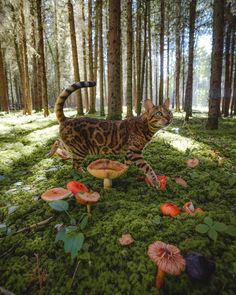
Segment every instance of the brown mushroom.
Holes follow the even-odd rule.
[[[134,241],[133,237],[129,234],[124,234],[120,237],[122,238],[119,238],[119,243],[123,246],[127,246],[133,243]]]
[[[87,169],[90,174],[98,178],[103,179],[104,179],[104,188],[107,189],[112,187],[112,179],[114,179],[125,173],[128,168],[128,166],[117,161],[113,161],[108,159],[99,159],[90,163]]]
[[[149,244],[148,253],[148,254],[152,261],[157,265],[158,269],[157,275],[156,278],[156,286],[159,290],[161,288],[164,282],[164,277],[165,273],[168,273],[172,275],[178,275],[183,271],[185,270],[185,264],[186,266],[185,260],[180,253],[180,251],[176,246],[163,243],[162,241],[157,241],[150,245]]]
[[[87,206],[87,211],[90,216],[91,214],[91,204],[97,203],[100,198],[100,194],[97,192],[79,192],[75,195],[76,201],[82,204],[86,204]]]
[[[41,195],[41,198],[46,201],[54,201],[63,199],[71,195],[71,192],[69,190],[59,187],[57,188],[53,188],[48,190]]]

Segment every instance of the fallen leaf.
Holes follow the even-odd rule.
[[[132,244],[134,241],[133,237],[129,234],[123,234],[121,238],[119,238],[119,242],[122,246],[126,246]]]
[[[188,159],[190,160],[186,160],[188,161],[186,162],[188,167],[193,168],[199,165],[199,160],[197,159]]]
[[[180,185],[184,187],[188,187],[188,184],[187,183],[183,178],[179,177],[175,177],[175,182]]]

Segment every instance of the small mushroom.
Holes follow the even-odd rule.
[[[123,246],[127,246],[133,243],[134,241],[133,237],[129,234],[124,234],[120,237],[122,238],[119,238],[119,243]]]
[[[74,194],[78,193],[79,192],[87,192],[89,191],[87,187],[82,183],[75,180],[73,180],[67,183],[67,189],[73,193]]]
[[[61,139],[57,139],[52,146],[52,147],[50,151],[47,155],[48,157],[52,157],[53,155],[57,155],[64,160],[67,160],[71,158],[71,156],[62,140]]]
[[[85,204],[87,205],[87,211],[90,216],[91,214],[91,204],[93,204],[97,203],[100,198],[100,194],[97,192],[78,192],[75,196],[76,199],[78,203]]]
[[[199,160],[195,158],[193,159],[188,159],[187,162],[186,161],[188,167],[193,168],[199,165]]]
[[[160,206],[160,209],[163,215],[174,217],[180,214],[180,209],[175,205],[171,203],[164,203],[164,204]]]
[[[53,201],[60,200],[66,198],[71,195],[71,191],[65,189],[60,187],[56,188],[53,188],[48,190],[41,195],[41,198],[46,201]]]
[[[158,271],[156,277],[156,286],[159,290],[160,289],[164,283],[164,277],[165,273],[168,273],[175,276],[180,275],[180,273],[184,271],[185,269],[185,264],[186,266],[185,260],[180,253],[180,251],[176,246],[167,244],[161,241],[157,241],[150,245],[149,244],[148,253],[148,254],[151,260],[157,265],[158,269]]]
[[[195,209],[193,204],[190,200],[189,202],[185,203],[183,207],[183,209],[187,214],[192,215],[196,213],[203,214],[204,212],[201,208],[197,208]]]
[[[120,176],[127,171],[128,167],[128,166],[117,161],[113,161],[108,159],[99,159],[95,161],[91,162],[87,168],[88,172],[92,175],[98,178],[103,179],[104,179],[104,188],[107,189],[112,187],[112,179],[114,179]]]

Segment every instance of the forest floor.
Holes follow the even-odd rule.
[[[60,294],[121,295],[128,294],[143,295],[156,294],[155,281],[156,267],[147,254],[148,245],[158,240],[175,245],[181,250],[181,254],[185,255],[191,250],[199,252],[214,261],[216,265],[216,271],[207,282],[194,282],[184,273],[177,277],[166,275],[165,284],[159,294],[200,294],[214,294],[226,295],[235,294],[236,268],[236,248],[235,231],[236,207],[236,119],[221,119],[218,131],[209,131],[205,130],[206,114],[195,114],[187,125],[183,124],[182,115],[176,115],[172,124],[159,132],[150,144],[145,148],[144,156],[158,174],[168,176],[167,188],[163,191],[148,187],[142,179],[142,175],[135,166],[131,165],[125,175],[115,180],[112,190],[104,190],[102,181],[96,179],[87,172],[80,176],[72,169],[71,161],[64,161],[56,157],[50,158],[46,156],[58,134],[58,125],[53,115],[45,119],[39,114],[27,117],[19,114],[0,116],[0,286],[17,294]],[[65,212],[57,212],[40,198],[41,194],[51,187],[66,187],[66,182],[76,178],[101,194],[101,199],[92,209],[92,216],[82,231],[85,237],[85,242],[76,259],[71,260],[70,254],[65,253],[62,241],[54,241],[57,233],[56,224],[70,225],[70,220]],[[183,212],[175,218],[161,215],[160,205],[166,202],[172,202],[181,208],[190,199],[196,207],[202,208],[206,214],[187,215]],[[205,222],[205,217],[210,217],[215,225],[218,222],[224,223],[228,229],[217,228],[218,236],[196,231],[196,226]],[[85,214],[85,207],[77,203],[74,198],[70,198],[68,214],[78,222]],[[128,246],[121,246],[118,240],[124,233],[130,233],[136,242]],[[50,218],[54,217],[47,224],[19,233],[15,231]],[[197,157],[199,165],[194,168],[187,167],[186,160]],[[189,185],[185,188],[174,181],[175,176],[181,176]],[[87,157],[83,164],[85,169],[89,163],[98,157]],[[123,162],[125,157],[112,157]]]

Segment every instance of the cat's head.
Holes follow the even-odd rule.
[[[152,101],[148,99],[144,101],[143,105],[145,109],[145,116],[148,120],[151,125],[156,127],[157,128],[161,126],[166,126],[170,124],[172,120],[173,116],[171,111],[169,109],[169,100],[167,100],[160,106],[155,106],[152,102]]]

